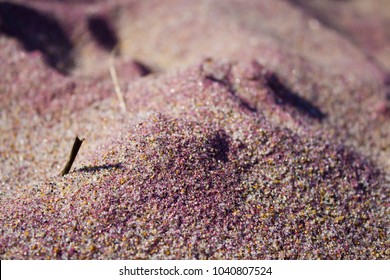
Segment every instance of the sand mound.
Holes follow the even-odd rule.
[[[386,209],[376,170],[355,154],[312,137],[302,137],[288,130],[270,126],[264,119],[249,118],[240,112],[234,112],[229,120],[230,126],[241,126],[240,134],[232,133],[231,127],[224,127],[222,123],[198,122],[161,115],[153,115],[124,131],[119,138],[110,143],[85,166],[62,178],[53,178],[7,203],[2,223],[9,226],[2,231],[2,241],[10,250],[0,252],[7,258],[136,258],[193,258],[198,259],[231,258],[330,258],[385,258],[386,228],[384,222]]]
[[[389,219],[390,128],[389,123],[388,62],[386,55],[386,14],[374,0],[365,8],[357,1],[323,4],[329,1],[267,1],[263,0],[191,1],[90,1],[15,1],[0,2],[0,164],[0,255],[2,259],[360,259],[388,259],[390,254],[388,237]],[[63,177],[59,176],[76,134],[86,139],[71,172]],[[365,20],[366,31],[359,34],[361,23],[352,17],[357,13]],[[329,19],[338,10],[345,18]],[[113,82],[112,68],[117,73],[118,83]]]

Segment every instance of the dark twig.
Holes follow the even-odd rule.
[[[85,139],[79,139],[78,136],[76,136],[72,149],[66,164],[64,168],[61,173],[61,176],[68,174],[75,159],[82,144],[84,140]]]

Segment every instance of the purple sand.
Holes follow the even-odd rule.
[[[34,51],[26,51],[21,38],[11,32],[0,34],[0,142],[0,208],[0,259],[389,259],[390,102],[388,96],[387,60],[382,66],[377,62],[384,54],[389,41],[386,37],[372,41],[377,47],[370,46],[369,33],[364,33],[352,44],[345,32],[356,36],[357,21],[338,21],[328,26],[327,15],[336,5],[318,13],[321,1],[308,6],[299,1],[218,1],[195,2],[191,1],[127,1],[48,1],[39,0],[29,3],[29,13],[44,30],[48,14],[57,20],[73,47],[68,59],[74,58],[74,67],[64,74],[62,64],[51,64],[47,61],[54,52],[45,45]],[[343,14],[350,15],[358,11],[368,19],[378,10],[376,34],[385,34],[381,23],[388,20],[378,5],[372,3],[368,10],[358,6],[339,7]],[[107,41],[119,40],[119,53],[114,57],[87,23],[92,17],[114,34],[105,34]],[[71,172],[63,177],[59,176],[76,134],[86,139]],[[108,69],[114,63],[128,112],[122,113]],[[14,11],[25,11],[23,1],[10,1]],[[4,30],[11,30],[4,17]],[[0,3],[0,15],[6,9]]]

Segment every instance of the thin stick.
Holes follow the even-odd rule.
[[[115,91],[121,108],[123,113],[126,113],[127,111],[126,104],[123,96],[118,79],[117,73],[115,68],[114,59],[114,54],[116,50],[117,46],[113,49],[113,50],[110,55],[109,70],[111,78],[113,82]]]
[[[72,149],[66,164],[64,168],[61,173],[61,176],[68,174],[75,159],[82,144],[84,140],[85,139],[79,139],[78,136],[76,136]]]

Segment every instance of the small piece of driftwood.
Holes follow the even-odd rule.
[[[84,140],[85,139],[79,139],[78,136],[76,136],[72,149],[66,164],[64,168],[61,173],[61,176],[68,174],[77,155],[80,148]]]

